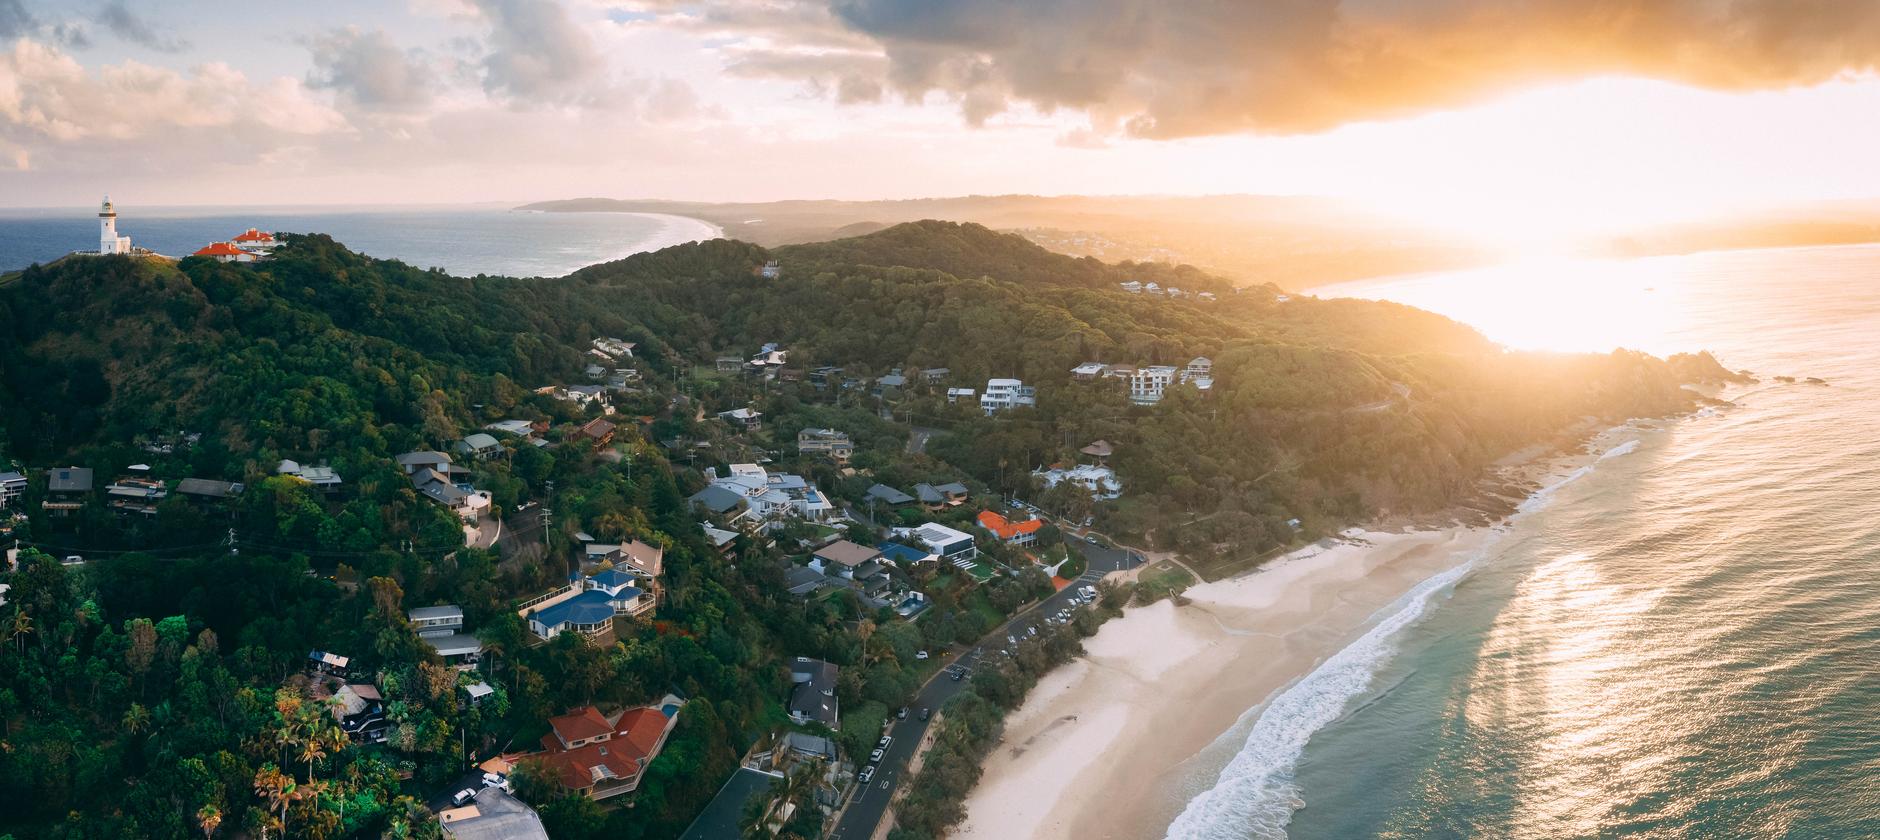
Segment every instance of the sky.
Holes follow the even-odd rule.
[[[1463,227],[1623,226],[1795,202],[1880,196],[1880,74],[1880,3],[1764,0],[612,0],[337,0],[317,3],[227,3],[192,0],[0,0],[0,206],[83,207],[108,191],[121,206],[518,202],[589,195],[693,200],[864,199],[980,194],[1305,194],[1335,196]]]

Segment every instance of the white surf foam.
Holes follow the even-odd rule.
[[[1316,669],[1270,699],[1247,735],[1243,747],[1221,772],[1214,786],[1193,798],[1170,825],[1165,840],[1246,840],[1250,838],[1282,838],[1293,813],[1304,804],[1293,778],[1295,767],[1312,735],[1342,715],[1352,699],[1369,690],[1376,674],[1395,652],[1395,636],[1423,616],[1436,595],[1446,591],[1472,571],[1475,561],[1492,549],[1508,525],[1494,526],[1495,534],[1466,561],[1423,581],[1396,602],[1394,611],[1351,644],[1320,664]],[[1578,468],[1530,494],[1517,508],[1514,520],[1548,506],[1558,491],[1593,472],[1598,461],[1630,454],[1642,444],[1635,438],[1609,448],[1593,463]]]
[[[1302,804],[1293,781],[1293,770],[1311,735],[1340,716],[1351,699],[1369,688],[1377,670],[1393,654],[1393,636],[1422,616],[1435,596],[1451,587],[1473,568],[1473,560],[1428,578],[1399,600],[1397,609],[1359,638],[1271,700],[1248,734],[1243,749],[1224,767],[1215,786],[1195,797],[1168,828],[1169,840],[1244,840],[1249,837],[1281,837],[1293,811]]]

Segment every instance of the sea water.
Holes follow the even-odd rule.
[[[251,227],[270,232],[323,233],[354,250],[376,257],[400,260],[420,268],[441,268],[456,275],[561,276],[588,265],[616,259],[638,252],[719,236],[717,227],[698,220],[657,214],[521,212],[494,206],[354,208],[146,208],[119,205],[118,234],[131,236],[134,245],[172,256],[188,255],[213,241],[227,241]],[[96,249],[100,231],[95,209],[0,210],[0,272],[51,261],[75,250]]]
[[[1317,292],[1398,300],[1466,320],[1507,345],[1601,352],[1624,346],[1659,354],[1709,348],[1726,366],[1752,370],[1762,381],[1723,392],[1734,405],[1609,429],[1592,445],[1601,458],[1535,497],[1478,555],[1466,557],[1377,616],[1369,633],[1249,714],[1218,773],[1210,770],[1167,833],[1178,838],[1880,837],[1880,365],[1880,248],[1856,246],[1518,266],[1348,284]]]

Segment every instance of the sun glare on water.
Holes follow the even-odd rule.
[[[1603,352],[1624,348],[1660,354],[1688,349],[1672,346],[1671,336],[1680,332],[1691,309],[1679,284],[1657,285],[1665,276],[1650,260],[1597,260],[1562,258],[1534,258],[1467,271],[1342,284],[1315,290],[1320,297],[1358,297],[1409,302],[1476,327],[1493,341],[1515,349],[1573,352]]]

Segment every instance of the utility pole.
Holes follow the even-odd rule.
[[[234,527],[230,527],[227,534],[226,543],[228,547],[230,556],[233,557],[239,555],[239,549],[236,543],[236,531]]]
[[[545,482],[545,496],[539,518],[542,528],[544,551],[546,556],[550,550],[549,532],[552,523],[553,509],[549,506],[552,502],[555,482],[551,479]],[[570,577],[574,576],[571,568]]]

